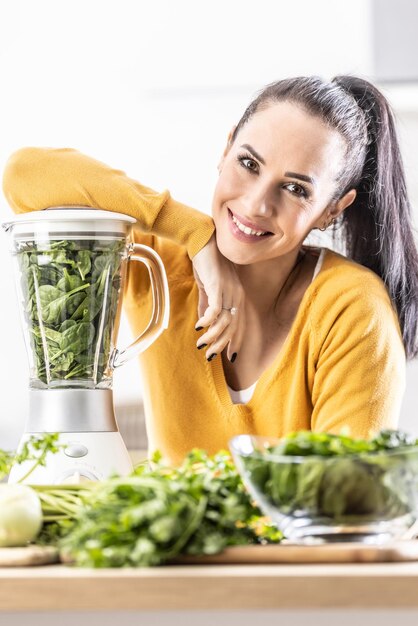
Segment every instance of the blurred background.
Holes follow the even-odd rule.
[[[217,172],[216,167],[228,133],[256,92],[266,83],[291,75],[316,74],[329,78],[338,73],[352,73],[370,79],[382,89],[395,110],[413,206],[417,224],[418,192],[418,5],[414,0],[352,0],[348,4],[331,0],[300,0],[296,5],[280,0],[211,0],[210,4],[187,0],[4,0],[0,2],[0,171],[11,152],[23,146],[74,147],[125,172],[156,190],[169,189],[174,197],[209,214]],[[13,448],[22,434],[26,415],[28,365],[19,321],[7,236],[0,232],[0,346],[0,448]],[[115,373],[115,402],[121,429],[130,448],[146,448],[142,418],[141,384],[137,362],[130,362]],[[403,405],[401,426],[418,434],[418,362],[408,364],[408,386]],[[119,341],[122,347],[132,339],[127,322],[123,317]],[[1,195],[0,220],[10,218],[11,210]]]

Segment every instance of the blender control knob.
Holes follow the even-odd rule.
[[[88,454],[88,450],[84,445],[80,444],[70,444],[65,448],[64,452],[66,456],[74,458],[79,458],[84,456]]]
[[[94,474],[83,468],[78,469],[74,468],[67,471],[59,477],[56,483],[59,484],[79,484],[88,481],[98,481],[99,477]]]

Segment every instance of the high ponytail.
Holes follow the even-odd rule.
[[[398,313],[407,358],[412,359],[418,355],[417,335],[418,319],[418,255],[412,225],[411,208],[407,192],[404,170],[395,127],[394,116],[386,99],[373,85],[359,78],[348,76],[338,76],[333,81],[352,95],[365,115],[368,139],[363,170],[357,185],[357,197],[349,209],[342,214],[342,224],[346,239],[347,254],[356,261],[371,269],[383,279]]]
[[[335,198],[341,197],[350,189],[357,189],[356,200],[341,214],[334,231],[334,240],[340,227],[345,240],[345,251],[347,256],[375,272],[385,283],[398,316],[407,359],[418,357],[418,254],[413,231],[410,205],[406,188],[404,170],[395,128],[394,117],[389,105],[379,90],[365,80],[350,76],[337,76],[329,83],[318,77],[300,77],[282,80],[268,85],[249,106],[235,129],[233,141],[241,128],[256,111],[279,101],[289,101],[297,103],[310,113],[321,118],[326,124],[340,132],[347,144],[344,169],[339,178]]]

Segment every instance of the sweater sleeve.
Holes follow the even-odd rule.
[[[328,326],[328,331],[321,342],[312,392],[313,409],[311,427],[316,431],[339,433],[343,427],[348,427],[351,436],[366,438],[383,428],[397,428],[405,386],[406,359],[397,317],[385,288],[364,284],[357,287],[349,288],[331,303],[327,311],[321,311],[322,325]]]
[[[31,148],[22,148],[11,155],[6,165],[3,178],[3,190],[6,198],[13,210],[17,213],[39,210],[55,206],[84,206],[122,213],[136,218],[138,228],[143,232],[167,238],[186,247],[190,259],[207,243],[214,231],[214,224],[210,217],[172,199],[167,190],[159,193],[130,178],[122,171],[114,169],[73,149]]]

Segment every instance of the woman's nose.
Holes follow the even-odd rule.
[[[273,202],[268,193],[264,190],[257,190],[259,191],[252,190],[251,192],[247,193],[243,199],[243,207],[248,217],[252,216],[269,217],[273,214],[274,210]]]

